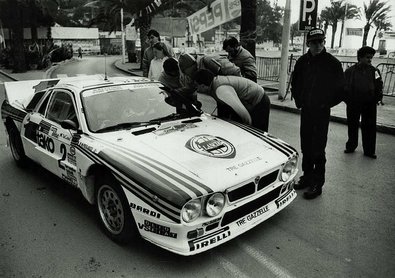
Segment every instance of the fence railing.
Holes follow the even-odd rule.
[[[258,79],[278,82],[280,73],[281,65],[281,58],[264,57],[256,56],[257,72]],[[383,82],[383,94],[389,96],[395,96],[395,64],[387,63],[380,63],[377,67],[380,71],[382,76]],[[293,70],[296,60],[301,56],[295,56],[291,55],[288,59],[288,71],[287,69],[288,76],[287,80],[290,80],[290,75]],[[345,62],[341,62],[344,71],[351,66],[355,64],[355,62]]]

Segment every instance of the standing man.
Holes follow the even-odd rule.
[[[82,50],[80,46],[78,49],[78,58],[81,58],[82,60]]]
[[[160,35],[159,34],[156,30],[152,29],[148,31],[147,36],[147,40],[149,44],[149,47],[144,51],[142,64],[143,76],[148,78],[148,74],[151,61],[154,57],[154,50],[153,45],[161,41]],[[166,43],[167,49],[171,57],[173,57],[174,53],[172,47]]]
[[[305,199],[313,199],[322,194],[322,188],[325,182],[325,169],[326,159],[325,150],[327,142],[327,136],[330,117],[330,108],[343,101],[344,77],[341,63],[333,56],[325,51],[325,35],[323,30],[315,28],[309,31],[307,35],[307,40],[308,52],[299,58],[295,65],[292,81],[292,93],[297,108],[301,108],[301,122],[300,126],[301,148],[303,155],[302,165],[303,175],[295,185],[295,189],[300,189],[309,188],[304,194]]]
[[[359,120],[361,117],[362,144],[365,156],[375,159],[378,157],[375,155],[376,140],[377,103],[381,101],[383,96],[382,92],[383,86],[383,82],[379,70],[371,65],[372,59],[376,51],[372,47],[364,46],[358,50],[357,55],[358,63],[350,67],[345,71],[346,85],[347,122],[348,126],[348,139],[344,153],[353,153],[358,145],[358,138]]]
[[[223,48],[228,54],[228,59],[240,68],[242,76],[251,80],[254,82],[257,82],[257,69],[255,59],[248,50],[244,49],[239,43],[235,37],[231,37],[224,40],[223,44]]]
[[[200,93],[207,94],[213,97],[218,102],[218,108],[224,105],[226,110],[231,111],[230,116],[225,118],[242,123],[247,124],[267,132],[268,131],[270,107],[270,99],[265,93],[263,88],[256,83],[243,77],[235,76],[215,76],[211,71],[204,69],[200,69],[195,74],[194,79],[197,84],[197,91]]]

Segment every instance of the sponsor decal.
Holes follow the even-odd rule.
[[[239,169],[246,166],[250,165],[263,159],[262,157],[258,156],[251,159],[241,162],[236,165],[231,166],[226,168],[227,171],[231,172]]]
[[[231,235],[231,233],[228,226],[224,228],[211,234],[201,237],[201,238],[190,241],[188,243],[190,247],[190,251],[192,251],[207,247],[210,245],[214,244],[225,239]]]
[[[66,173],[62,173],[61,178],[72,185],[76,186],[78,183],[77,184],[76,170],[73,168],[65,164],[64,166],[63,164],[63,169],[65,172]]]
[[[44,134],[40,132],[38,132],[37,137],[37,142],[38,146],[50,152],[50,153],[54,153],[55,149],[55,145],[53,139]]]
[[[212,224],[215,223],[219,222],[221,218],[218,218],[214,219],[208,222],[202,224],[202,227],[204,227]]]
[[[171,231],[170,227],[164,226],[151,222],[147,220],[144,220],[144,223],[138,223],[138,225],[139,229],[143,229],[146,231],[154,233],[160,235],[173,238],[177,238],[177,233],[171,232]]]
[[[152,210],[150,210],[139,205],[133,204],[135,203],[130,203],[130,207],[135,210],[141,212],[145,214],[153,217],[156,218],[160,219],[161,214]]]
[[[277,200],[275,202],[277,206],[277,208],[279,208],[290,201],[294,195],[296,193],[293,191],[289,191],[289,193],[288,194],[283,196]]]
[[[79,146],[90,151],[94,153],[98,153],[98,150],[95,148],[87,144],[80,141],[78,142],[78,146]]]
[[[236,223],[239,227],[244,225],[262,215],[268,211],[269,211],[269,208],[267,204],[259,209],[253,212],[248,215],[237,221],[236,222]]]
[[[181,132],[186,130],[187,129],[193,128],[197,127],[197,125],[190,123],[186,123],[188,124],[183,123],[183,124],[174,125],[169,127],[162,128],[155,131],[154,133],[159,136],[162,135],[166,135],[173,132],[180,131]]]
[[[203,134],[199,135],[193,137],[187,141],[185,147],[197,153],[211,157],[220,158],[231,158],[235,157],[236,153],[235,147],[231,143],[226,140],[222,138],[210,135]]]
[[[71,146],[68,153],[67,154],[67,160],[70,164],[75,165],[76,165],[76,156],[75,147]]]

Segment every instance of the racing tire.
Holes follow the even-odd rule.
[[[125,244],[131,241],[131,239],[135,237],[137,233],[136,229],[136,225],[124,192],[114,178],[105,175],[98,178],[96,185],[96,191],[95,195],[96,199],[96,206],[98,217],[101,227],[107,236],[117,243],[121,244]]]
[[[18,131],[15,127],[11,127],[8,131],[9,138],[9,142],[12,155],[18,167],[26,167],[28,162],[28,159],[25,153],[20,135]]]

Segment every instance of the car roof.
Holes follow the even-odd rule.
[[[81,90],[96,88],[111,85],[117,85],[126,84],[130,85],[137,84],[151,84],[154,86],[160,85],[160,83],[156,81],[153,81],[147,78],[143,77],[134,76],[114,77],[107,77],[106,79],[104,75],[88,75],[86,76],[81,76],[73,77],[61,78],[58,83],[55,87],[67,87],[76,91],[83,91]]]

